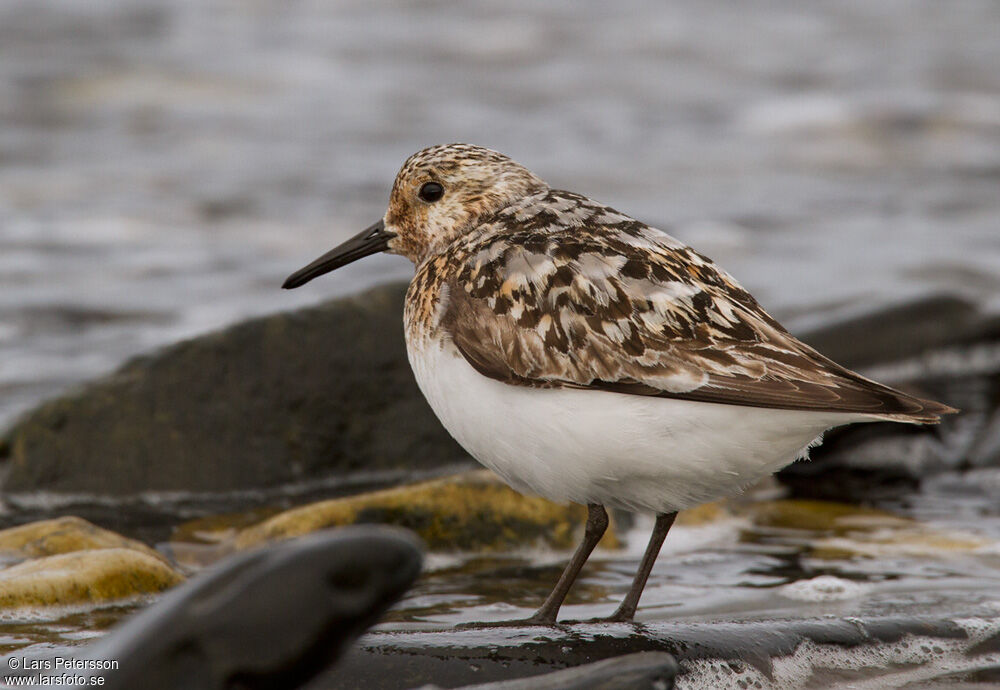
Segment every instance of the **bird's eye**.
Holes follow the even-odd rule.
[[[434,182],[427,182],[421,186],[418,195],[420,199],[428,203],[432,203],[441,199],[444,193],[444,188],[440,183]]]

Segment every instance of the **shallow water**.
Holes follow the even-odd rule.
[[[994,38],[1000,10],[993,2],[841,3],[795,7],[768,1],[740,11],[721,1],[608,6],[600,2],[514,3],[295,3],[290,6],[220,0],[109,0],[95,4],[40,0],[0,5],[0,427],[37,400],[113,367],[132,354],[263,312],[292,308],[411,271],[403,259],[376,257],[291,294],[277,289],[285,275],[382,214],[392,177],[406,155],[428,144],[464,139],[502,149],[559,186],[583,192],[666,228],[722,263],[792,327],[814,314],[930,291],[959,291],[995,304],[1000,290],[1000,70],[1000,44]]]
[[[739,512],[700,524],[679,524],[670,532],[643,596],[638,622],[803,618],[833,615],[864,617],[897,616],[997,617],[1000,613],[1000,511],[995,504],[957,518],[883,524],[859,514],[850,530],[826,526],[809,529],[762,524]],[[426,575],[388,620],[417,627],[447,627],[467,621],[501,620],[529,616],[548,593],[570,554],[530,550],[517,554],[459,557],[431,556]],[[639,518],[625,533],[624,549],[596,551],[560,616],[569,620],[585,620],[610,614],[628,589],[652,526],[652,518]],[[1000,471],[990,470],[968,482],[1000,481]]]
[[[690,634],[690,626],[765,622],[777,630],[793,621],[816,620],[821,622],[895,620],[972,621],[993,635],[1000,623],[1000,509],[995,500],[1000,470],[983,469],[933,480],[888,513],[861,508],[791,510],[782,507],[778,488],[766,484],[751,495],[715,508],[692,511],[673,528],[649,580],[634,629],[599,626],[569,633],[570,638],[622,634],[658,637]],[[373,639],[386,632],[405,633],[392,644],[421,645],[415,633],[449,630],[458,623],[509,619],[529,615],[550,590],[570,554],[529,546],[512,553],[429,553],[423,577],[377,628]],[[968,656],[964,652],[978,637],[954,640],[905,638],[891,644],[873,644],[852,648],[806,646],[775,661],[775,676],[760,687],[852,687],[862,681],[893,688],[948,672],[980,668],[995,662],[994,656]],[[134,603],[91,609],[6,614],[0,626],[0,653],[44,657],[91,642],[122,616],[149,602],[148,598]],[[651,519],[618,522],[624,548],[596,550],[563,609],[561,620],[585,620],[610,613],[628,588],[651,528]],[[267,510],[246,515],[186,524],[158,546],[194,572],[215,559],[234,528],[266,517]],[[734,687],[759,673],[749,666],[721,685],[719,663],[689,658],[682,663],[682,687]],[[477,644],[508,646],[515,639],[543,641],[565,632],[486,630]],[[455,639],[428,641],[447,650]]]

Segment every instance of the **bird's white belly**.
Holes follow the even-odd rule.
[[[797,459],[830,427],[863,420],[856,415],[748,407],[566,388],[545,389],[505,384],[479,374],[450,343],[407,342],[409,358],[419,386],[442,424],[471,455],[518,490],[560,501],[603,504],[641,512],[671,512],[741,491],[746,486]]]

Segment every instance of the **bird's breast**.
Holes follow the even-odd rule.
[[[425,341],[440,335],[442,318],[447,306],[449,288],[446,279],[446,268],[440,258],[433,258],[420,265],[407,290],[404,307],[404,325],[407,344]]]

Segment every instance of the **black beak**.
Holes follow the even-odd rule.
[[[346,241],[288,277],[282,285],[283,289],[295,289],[317,277],[372,254],[384,251],[388,246],[388,242],[395,234],[385,230],[384,221],[380,220],[362,232]]]

